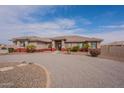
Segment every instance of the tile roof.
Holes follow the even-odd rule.
[[[59,36],[51,38],[45,38],[34,36],[26,36],[14,38],[13,37],[12,41],[21,40],[26,40],[33,41],[37,41],[50,42],[53,40],[65,40],[67,42],[79,42],[92,41],[97,41],[101,42],[102,40],[103,39],[96,38],[92,38],[80,36],[75,36],[77,35],[73,36],[75,35],[71,36]]]
[[[95,38],[91,38],[82,36],[60,36],[52,38],[54,40],[58,40],[65,39],[67,43],[68,42],[79,42],[92,41],[102,41],[102,39]]]
[[[13,38],[12,41],[21,40],[36,41],[41,41],[46,42],[50,42],[52,41],[48,38],[44,38],[35,36],[25,36],[21,37]]]

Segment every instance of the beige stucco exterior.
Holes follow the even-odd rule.
[[[14,46],[15,44],[18,48],[21,47],[27,47],[28,45],[32,45],[36,46],[36,49],[41,49],[48,48],[50,44],[49,43],[39,42],[26,42],[28,41],[23,42],[17,41],[18,42],[14,42]],[[25,43],[25,46],[22,45]]]
[[[49,48],[50,43],[49,45],[49,43],[39,42],[35,42],[34,45],[35,45],[37,49],[44,49]],[[32,44],[34,43],[29,43]]]
[[[101,48],[100,42],[97,42],[97,48]]]
[[[100,39],[90,38],[83,37],[79,36],[68,36],[66,37],[61,37],[53,38],[49,39],[51,38],[47,38],[31,37],[25,37],[17,38],[13,40],[14,46],[15,44],[18,48],[22,47],[25,48],[29,45],[35,45],[36,47],[36,49],[42,49],[51,48],[59,50],[69,48],[71,48],[75,46],[80,46],[78,47],[83,48],[85,44],[88,44],[89,46],[89,48],[100,48],[101,39],[100,41]]]
[[[52,48],[57,48],[55,47],[55,41],[52,41],[52,43],[45,43],[45,42],[36,42],[36,41],[33,41],[33,42],[24,41],[23,43],[22,41],[20,42],[20,41],[18,41],[13,44],[16,45],[17,47],[27,47],[27,45],[35,45],[36,46],[36,49],[45,49],[45,48],[49,48],[50,45],[52,46]],[[70,42],[70,43],[66,43],[64,40],[61,41],[61,48],[71,48],[75,46],[79,46],[80,48],[83,46],[83,44],[85,44],[85,42],[79,42],[77,43],[77,42]],[[100,48],[100,42],[95,42],[96,43],[96,48]],[[87,42],[90,48],[92,48],[92,42]],[[25,46],[23,46],[25,44]],[[51,44],[52,44],[52,45]]]

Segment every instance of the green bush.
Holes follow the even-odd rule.
[[[36,46],[34,45],[28,45],[27,48],[27,52],[31,53],[34,52],[35,52]]]
[[[8,52],[10,53],[14,52],[14,48],[8,48]]]
[[[88,49],[90,47],[88,43],[85,43],[83,48]]]
[[[79,51],[80,47],[79,46],[76,46],[72,47],[71,51],[74,52],[75,52]]]

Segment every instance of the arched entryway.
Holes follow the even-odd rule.
[[[55,42],[55,46],[56,50],[61,50],[62,48],[62,41],[60,40],[56,40]]]

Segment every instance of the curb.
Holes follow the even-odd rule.
[[[50,88],[51,84],[51,80],[49,71],[47,70],[45,66],[35,63],[34,64],[38,66],[39,66],[44,69],[45,73],[46,71],[46,75],[47,81],[46,88]]]

